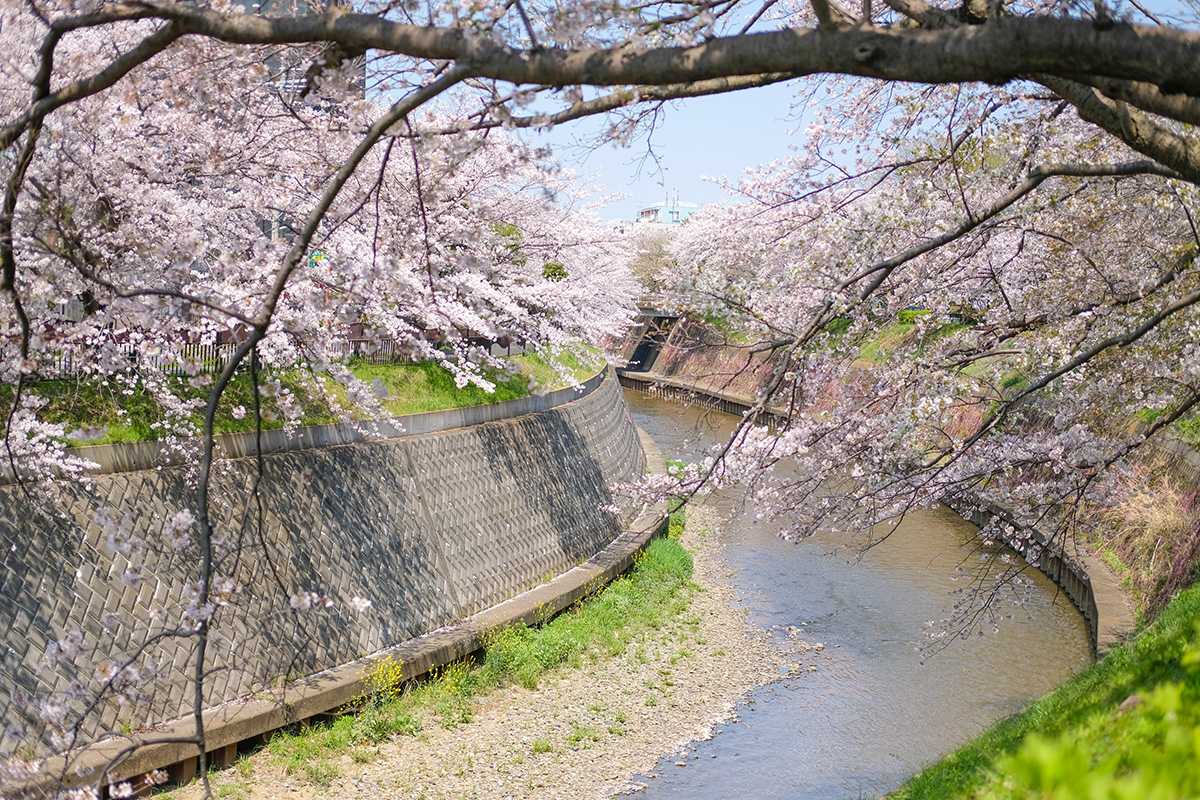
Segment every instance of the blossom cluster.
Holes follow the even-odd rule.
[[[802,536],[824,526],[886,533],[905,512],[956,496],[1002,502],[1011,512],[1010,523],[981,531],[981,547],[1002,540],[1031,562],[1074,541],[1079,503],[1110,503],[1119,477],[1150,435],[1167,436],[1171,419],[1190,419],[1200,397],[1196,360],[1197,192],[1192,184],[1165,177],[1122,143],[1073,115],[1035,86],[915,88],[847,80],[820,82],[825,104],[823,123],[809,127],[795,156],[750,172],[728,187],[732,201],[705,208],[671,232],[660,271],[650,277],[657,289],[674,294],[703,326],[678,326],[659,363],[712,363],[696,356],[716,342],[736,354],[727,371],[697,379],[729,384],[740,370],[750,371],[764,411],[774,411],[777,425],[740,430],[731,446],[645,490],[663,496],[737,481],[748,485],[758,509],[786,520],[789,535]],[[1010,582],[1019,570],[990,559],[979,565]]]

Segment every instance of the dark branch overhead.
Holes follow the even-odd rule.
[[[357,13],[331,13],[284,17],[225,14],[178,4],[145,3],[115,8],[175,22],[185,33],[245,44],[335,42],[356,50],[372,49],[422,58],[459,62],[474,75],[518,83],[550,85],[659,85],[732,76],[784,72],[796,75],[831,73],[935,84],[970,81],[1003,82],[1037,73],[1068,77],[1085,74],[1150,83],[1168,94],[1200,95],[1200,34],[1169,28],[1117,24],[1102,30],[1089,21],[1045,16],[996,19],[985,24],[937,28],[797,28],[719,37],[691,47],[542,48],[523,50],[498,44],[494,39],[455,28],[411,25]]]

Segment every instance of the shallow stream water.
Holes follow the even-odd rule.
[[[1034,570],[1032,598],[996,632],[958,641],[931,657],[920,652],[925,622],[949,616],[956,565],[979,557],[971,541],[974,528],[946,509],[911,513],[893,536],[864,555],[842,534],[820,535],[796,544],[781,540],[771,522],[758,521],[737,492],[727,492],[705,501],[720,512],[719,538],[732,581],[753,622],[773,632],[785,650],[800,641],[823,644],[825,649],[796,656],[799,663],[817,667],[754,691],[738,710],[739,721],[720,727],[713,738],[680,755],[667,756],[652,773],[636,778],[647,786],[639,798],[723,798],[808,800],[875,797],[892,789],[924,765],[960,745],[992,723],[1016,711],[1090,663],[1088,639],[1082,618],[1054,585]],[[696,457],[730,431],[735,418],[625,391],[636,424],[650,435],[665,457]]]

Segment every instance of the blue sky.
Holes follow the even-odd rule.
[[[595,150],[579,144],[593,140],[605,126],[604,118],[583,119],[544,133],[524,133],[532,142],[551,145],[558,161],[596,183],[603,191],[625,196],[604,206],[599,213],[607,219],[631,219],[642,206],[664,200],[668,191],[683,200],[702,204],[722,200],[726,195],[706,177],[726,177],[736,180],[745,169],[787,156],[804,132],[793,111],[796,81],[758,89],[674,102],[652,138],[663,171],[646,154],[646,143],[640,139],[627,149],[609,143]],[[1192,15],[1188,0],[1151,0],[1143,5],[1169,18]],[[1145,17],[1131,13],[1134,22],[1145,23]],[[1128,7],[1117,0],[1117,9],[1128,12]]]
[[[668,190],[683,200],[702,204],[722,199],[723,192],[705,177],[728,177],[736,180],[745,169],[787,156],[800,135],[792,111],[795,88],[785,84],[677,102],[669,106],[651,140],[662,169],[646,156],[646,141],[638,140],[626,149],[610,143],[597,148],[587,146],[606,126],[604,119],[583,119],[541,134],[526,134],[532,142],[551,146],[558,161],[596,184],[604,191],[625,196],[606,205],[599,211],[604,218],[632,218],[640,207],[663,200]]]

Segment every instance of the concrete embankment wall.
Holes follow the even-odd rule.
[[[684,317],[671,321],[669,333],[647,358],[652,364],[650,370],[657,376],[717,395],[752,397],[770,376],[773,364],[770,355],[753,351],[749,348],[719,342],[719,337],[694,320]],[[652,320],[634,328],[618,350],[627,359],[632,358],[647,331],[655,327]],[[630,371],[647,372],[643,364],[629,363]]]
[[[1042,536],[1046,546],[1035,566],[1061,589],[1084,618],[1094,653],[1103,653],[1131,633],[1134,621],[1128,601],[1115,578],[1097,558],[1067,553]],[[702,381],[691,378],[715,361],[735,359],[736,354],[722,356],[705,347],[694,361],[684,354],[676,355],[674,374],[621,371],[621,385],[655,396],[698,404],[738,416],[744,415],[754,403],[751,396],[714,388],[713,380],[723,388],[729,385],[720,375]],[[958,497],[945,500],[948,506],[965,519],[981,527],[995,517],[1008,522],[1011,516],[1001,507],[970,497]],[[763,424],[774,425],[780,421],[775,413],[767,412],[760,417]]]
[[[608,486],[640,476],[646,461],[615,376],[606,372],[576,390],[475,410],[409,418],[410,430],[392,429],[385,439],[334,426],[296,438],[270,434],[260,487],[261,511],[252,496],[257,459],[235,456],[217,462],[213,502],[220,542],[217,574],[234,579],[234,594],[214,615],[205,701],[210,705],[257,697],[288,680],[327,671],[485,611],[577,566],[611,545],[630,520],[614,505]],[[132,656],[142,694],[134,704],[103,700],[81,728],[80,742],[114,729],[136,732],[191,712],[193,688],[186,665],[195,640],[154,636],[178,624],[191,599],[199,556],[194,543],[174,547],[163,532],[169,516],[195,503],[189,464],[181,464],[152,446],[95,451],[105,470],[88,486],[60,483],[27,496],[19,486],[0,486],[0,638],[0,716],[7,729],[2,754],[62,748],[40,738],[39,713],[28,698],[49,696],[62,703],[68,720],[79,713],[98,677],[110,666]],[[146,544],[123,556],[106,549],[100,512],[108,512]],[[49,644],[80,631],[79,652],[53,666],[44,658]],[[334,605],[294,614],[288,600],[306,590],[330,598]],[[232,456],[249,453],[247,437],[227,437],[221,449]],[[368,611],[353,611],[354,597],[372,601]],[[128,585],[120,579],[133,566],[141,580]]]

